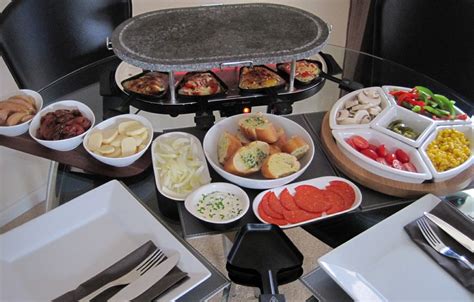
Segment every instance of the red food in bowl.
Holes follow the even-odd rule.
[[[60,109],[53,112],[50,112],[43,116],[41,118],[40,126],[37,131],[37,138],[45,140],[59,140],[71,138],[81,134],[88,130],[91,126],[91,122],[88,118],[84,117],[80,111],[76,109],[68,110],[70,109]]]

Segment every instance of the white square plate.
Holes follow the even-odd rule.
[[[403,228],[407,224],[421,216],[424,211],[429,211],[441,201],[433,195],[429,194],[422,198],[347,242],[317,260],[321,267],[354,299],[358,301],[473,301],[473,295],[460,284],[411,240]]]
[[[0,236],[0,277],[0,301],[51,300],[75,288],[80,284],[115,263],[150,239],[167,254],[174,250],[180,254],[179,267],[191,277],[159,299],[163,301],[175,300],[211,276],[207,268],[125,188],[118,181],[113,180],[31,221]]]

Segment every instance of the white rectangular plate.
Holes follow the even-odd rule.
[[[461,285],[411,240],[403,228],[407,224],[421,216],[424,211],[429,211],[441,201],[433,195],[429,194],[347,242],[317,260],[321,266],[354,300],[362,301],[473,301],[473,295]]]
[[[75,288],[80,284],[115,263],[150,239],[167,254],[175,251],[180,254],[179,268],[188,273],[190,278],[159,299],[163,301],[175,300],[211,276],[208,269],[138,201],[118,181],[113,180],[31,221],[0,236],[0,277],[0,301],[51,300]]]

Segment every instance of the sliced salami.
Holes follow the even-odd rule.
[[[313,186],[305,186],[301,188],[303,186],[298,186],[294,198],[297,206],[304,210],[311,212],[316,213],[324,212],[330,208],[330,203],[326,201],[323,191]]]
[[[332,214],[345,210],[345,204],[343,196],[336,192],[328,189],[324,191],[324,192],[326,200],[330,202],[331,206],[326,212],[328,215]]]
[[[263,210],[268,216],[278,219],[282,219],[284,218],[282,214],[274,211],[274,210],[270,208],[269,203],[270,192],[266,193],[268,194],[265,194],[259,206],[261,205]]]
[[[291,195],[291,194],[287,188],[280,192],[279,199],[282,205],[285,209],[289,211],[294,210],[298,210],[300,209],[295,202],[293,195]]]
[[[268,215],[267,214],[263,208],[264,202],[264,201],[268,202],[269,201],[263,198],[258,207],[258,212],[260,217],[266,222],[270,224],[280,225],[280,226],[288,224],[288,222],[284,219],[279,219],[272,217]]]
[[[314,213],[308,212],[300,209],[298,210],[294,210],[290,211],[284,210],[283,214],[286,220],[290,223],[295,224],[293,223],[298,223],[310,220],[321,216],[321,213]]]
[[[346,209],[350,208],[353,204],[356,198],[354,189],[348,184],[344,182],[340,181],[331,181],[329,186],[326,188],[329,190],[335,191],[336,192],[342,196],[344,200],[344,209]]]
[[[283,215],[283,211],[285,210],[280,202],[280,201],[276,195],[272,190],[268,196],[268,203],[270,208],[275,212],[279,214]]]

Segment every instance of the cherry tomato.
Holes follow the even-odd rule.
[[[370,158],[374,160],[376,160],[378,156],[377,157],[377,153],[374,150],[370,149],[363,149],[365,150],[361,150],[361,153]]]
[[[397,149],[395,152],[396,157],[400,162],[405,163],[410,162],[410,159],[406,152],[400,149]]]
[[[357,150],[357,149],[351,138],[348,138],[344,140],[353,148]]]
[[[386,157],[388,153],[384,145],[383,144],[378,146],[376,151],[378,155],[378,156],[382,157]]]
[[[396,158],[395,154],[391,153],[390,153],[386,155],[385,158],[386,162],[390,165],[392,165],[392,162],[397,159]]]
[[[377,152],[377,146],[372,144],[369,144],[369,145],[368,149],[372,150],[376,152]]]
[[[355,135],[351,137],[352,141],[356,147],[362,150],[363,149],[367,149],[369,146],[369,142],[362,137],[357,135]]]
[[[392,167],[396,169],[403,170],[402,164],[399,160],[395,159],[392,162]]]
[[[403,170],[411,172],[417,173],[417,169],[416,168],[412,163],[408,162],[409,163],[403,163],[402,166]]]
[[[387,166],[389,165],[385,159],[384,157],[379,157],[375,160],[378,162],[384,165],[388,165]]]

